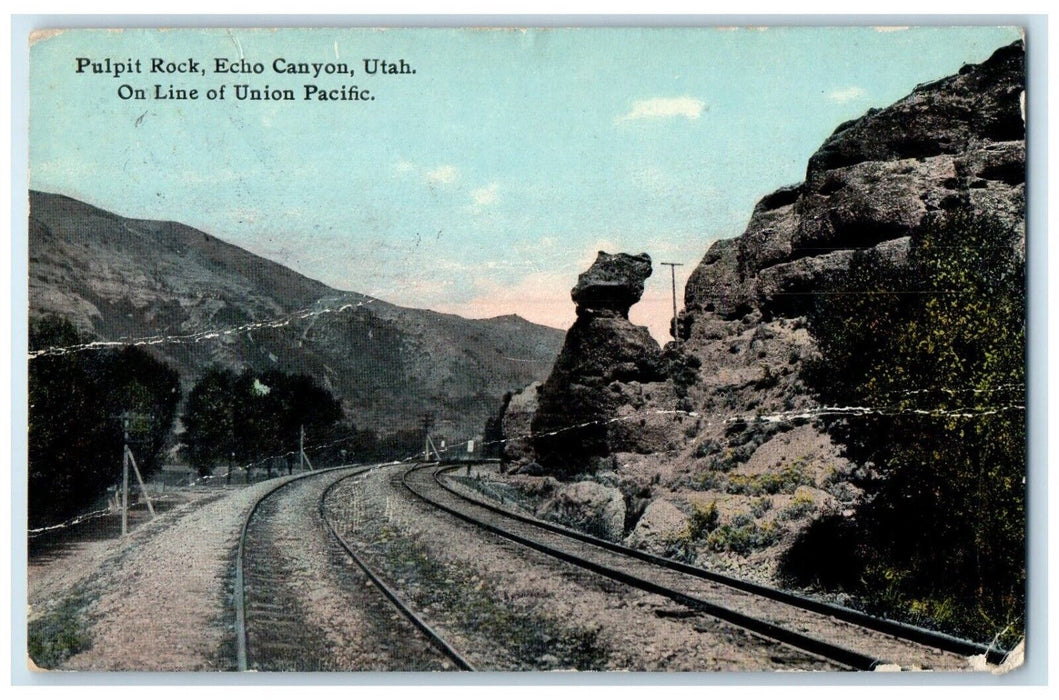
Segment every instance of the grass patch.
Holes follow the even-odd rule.
[[[84,594],[76,594],[64,599],[60,605],[28,623],[28,653],[36,665],[45,669],[55,669],[68,658],[91,647],[92,639],[82,612],[87,602]]]
[[[910,576],[910,572],[894,567],[870,564],[865,567],[856,605],[869,613],[975,640],[984,643],[992,643],[1004,649],[1011,649],[1026,634],[1022,618],[999,619],[992,616],[980,606],[975,606],[938,590],[924,590],[914,593],[910,593],[904,579]]]
[[[945,594],[940,585],[926,585],[913,579],[910,570],[880,563],[880,556],[865,544],[866,537],[855,520],[831,513],[816,518],[804,529],[780,558],[778,573],[783,585],[845,593],[850,596],[847,605],[868,613],[986,643],[994,641],[1002,648],[1010,649],[1024,633],[1024,621],[1016,614],[1009,617],[992,616],[982,608]]]

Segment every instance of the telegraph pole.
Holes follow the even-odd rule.
[[[430,413],[424,413],[422,419],[422,424],[424,432],[424,461],[429,461],[430,457],[430,450],[431,446],[430,433],[434,423],[434,416]]]
[[[132,467],[141,491],[143,497],[147,504],[152,520],[156,515],[148,492],[146,486],[131,449],[126,445],[125,449],[127,458]]]
[[[677,336],[677,304],[676,297],[675,274],[675,267],[684,265],[682,263],[666,262],[659,263],[662,265],[670,266],[671,270],[673,310],[673,314],[671,326],[671,334],[676,340]]]
[[[129,413],[122,413],[123,425],[123,457],[122,480],[122,535],[128,535],[128,501],[129,479],[129,465],[133,469],[143,497],[147,504],[152,520],[156,515],[144,481],[129,445]]]
[[[313,471],[315,470],[304,449],[304,441],[305,433],[304,424],[300,425],[299,448],[299,461],[301,470],[304,471],[307,465],[309,471]]]
[[[129,450],[128,446],[129,436],[128,430],[129,420],[127,413],[123,415],[123,435],[122,494],[121,504],[122,514],[122,537],[128,534],[128,485],[129,481],[128,458]]]

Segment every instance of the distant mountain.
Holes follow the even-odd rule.
[[[311,374],[342,398],[355,425],[384,433],[416,425],[424,411],[435,412],[439,429],[457,440],[477,433],[505,393],[546,377],[562,343],[564,332],[534,324],[514,315],[480,320],[397,306],[361,294],[337,290],[189,226],[174,222],[129,219],[65,196],[31,191],[29,229],[29,318],[54,312],[67,317],[80,329],[106,341],[164,336],[168,340],[148,347],[177,368],[188,387],[210,363],[234,368],[273,369]]]

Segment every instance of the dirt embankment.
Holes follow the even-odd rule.
[[[82,543],[65,551],[30,560],[28,570],[29,634],[32,664],[63,670],[207,671],[229,669],[226,646],[231,644],[231,608],[227,592],[232,556],[246,513],[256,499],[278,482],[274,480],[231,491],[201,491],[182,494],[187,501],[136,528],[126,537]]]

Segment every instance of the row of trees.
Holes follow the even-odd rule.
[[[340,403],[329,391],[317,385],[310,377],[273,371],[257,374],[249,370],[237,374],[228,369],[210,368],[190,391],[183,418],[189,461],[205,474],[218,462],[233,460],[239,463],[253,462],[272,456],[285,456],[289,465],[296,459],[303,429],[316,442],[337,441],[348,435],[349,427],[341,425],[342,411]]]
[[[870,253],[857,254],[850,269],[828,281],[830,294],[820,295],[808,323],[821,352],[803,376],[824,405],[868,407],[864,414],[828,420],[828,430],[858,467],[857,480],[865,495],[853,519],[834,517],[820,521],[788,552],[784,570],[800,583],[814,582],[855,590],[885,614],[901,614],[920,623],[933,622],[960,633],[986,639],[1004,630],[1016,635],[1022,630],[1025,588],[1025,490],[1026,456],[1025,376],[1026,302],[1024,266],[1015,244],[1015,233],[995,220],[966,214],[933,221],[913,237],[908,263],[899,265]]]
[[[145,477],[157,469],[167,448],[177,447],[172,430],[182,397],[179,374],[138,347],[129,347],[39,355],[29,361],[29,518],[31,528],[48,525],[86,511],[119,479],[125,430]],[[308,376],[277,372],[234,371],[216,367],[208,369],[191,389],[182,410],[184,457],[203,475],[220,466],[259,464],[271,471],[276,462],[297,463],[302,429],[307,437],[305,447],[315,467],[355,460],[364,461],[407,457],[422,448],[422,434],[415,430],[402,431],[380,438],[373,430],[359,430],[344,420],[340,401]],[[88,341],[64,318],[49,315],[30,324],[30,351],[77,346]]]
[[[153,471],[168,437],[181,396],[178,373],[134,346],[121,348],[34,357],[29,363],[28,382],[29,408],[28,445],[28,506],[30,527],[46,525],[84,510],[115,482],[122,460],[123,441],[126,425],[142,471]],[[51,315],[31,325],[28,342],[31,350],[73,346],[85,341],[68,321]]]
[[[258,373],[248,369],[239,374],[217,366],[207,370],[191,390],[182,417],[188,461],[204,475],[219,465],[240,466],[259,464],[271,471],[274,458],[281,458],[289,471],[297,460],[304,430],[306,450],[315,466],[335,465],[349,460],[372,461],[407,457],[422,449],[422,433],[417,430],[402,430],[381,438],[371,429],[359,429],[344,420],[340,401],[307,375],[293,375],[277,371]]]

